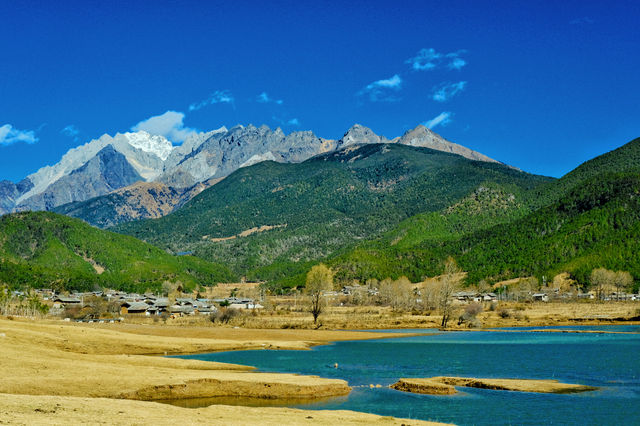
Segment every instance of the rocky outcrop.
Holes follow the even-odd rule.
[[[383,136],[378,136],[370,129],[359,124],[356,124],[350,128],[337,143],[337,149],[341,149],[353,145],[367,144],[386,143],[390,141]]]
[[[222,179],[211,179],[201,182],[187,189],[170,187],[160,182],[138,182],[105,195],[92,198],[86,201],[70,203],[54,208],[54,212],[82,219],[92,225],[102,228],[106,228],[129,221],[162,217],[172,212],[207,188],[221,180]]]
[[[108,145],[89,161],[68,175],[61,178],[51,185],[44,191],[28,199],[16,207],[17,210],[50,210],[57,206],[74,201],[83,201],[128,185],[143,179],[129,163],[124,155],[116,151],[113,146]]]
[[[335,142],[319,138],[309,131],[303,132],[294,132],[286,136],[280,128],[273,130],[264,125],[259,127],[249,125],[245,126],[237,126],[227,131],[217,131],[211,134],[198,146],[193,148],[175,165],[167,164],[164,174],[158,180],[173,187],[188,187],[212,177],[217,178],[226,176],[241,167],[246,167],[262,161],[293,162],[301,162],[313,156],[335,149]]]
[[[395,143],[412,146],[427,148],[459,155],[472,160],[491,162],[498,162],[487,156],[458,144],[448,141],[438,134],[425,127],[424,125],[419,125],[415,128],[406,132],[403,136],[390,140],[383,136],[376,135],[372,130],[362,125],[356,124],[350,128],[340,140],[336,144],[336,148],[339,149],[354,145],[384,143]]]
[[[33,188],[33,183],[27,178],[24,179],[16,184],[8,180],[0,181],[0,214],[5,214],[11,212],[15,206],[16,200],[23,194]]]
[[[401,137],[397,139],[397,143],[413,146],[428,148],[459,155],[472,160],[491,162],[498,162],[478,152],[477,152],[458,144],[448,141],[429,129],[422,125],[418,125],[417,127],[407,132]]]

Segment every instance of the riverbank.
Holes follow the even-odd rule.
[[[194,409],[150,402],[96,398],[59,397],[0,394],[0,413],[2,424],[41,424],[65,426],[72,424],[94,424],[124,426],[135,424],[148,424],[172,426],[176,424],[241,425],[319,425],[436,425],[441,424],[408,419],[402,419],[344,410],[306,410],[270,407],[266,408],[243,407],[219,405]]]
[[[349,340],[382,337],[371,333],[300,330],[244,330],[224,328],[196,329],[118,324],[78,324],[59,321],[44,321],[0,319],[0,374],[3,379],[0,383],[0,411],[4,420],[10,417],[30,424],[15,411],[23,399],[37,405],[32,414],[42,420],[42,413],[56,414],[49,408],[42,408],[50,396],[56,396],[55,402],[66,401],[67,413],[80,409],[86,411],[81,423],[112,422],[93,415],[105,411],[100,416],[121,411],[143,412],[169,410],[187,410],[158,404],[139,408],[121,400],[152,400],[230,396],[277,399],[318,398],[349,394],[347,381],[289,374],[258,373],[251,367],[237,365],[152,356],[145,355],[158,354],[207,352],[240,349],[275,348],[301,349],[335,340]],[[246,407],[227,408],[224,422],[235,423]],[[280,416],[280,423],[289,423],[286,409],[264,408],[274,419]],[[61,423],[73,422],[81,417],[58,417]],[[156,423],[152,417],[141,416],[143,423]],[[355,422],[359,412],[348,415]],[[57,397],[73,397],[83,399],[62,399]]]
[[[396,311],[387,306],[328,306],[320,316],[318,324],[314,324],[312,317],[301,303],[296,304],[288,297],[277,297],[270,300],[269,309],[239,311],[226,326],[264,330],[269,333],[278,331],[305,330],[314,331],[319,326],[321,330],[355,330],[440,328],[442,318],[437,311],[420,310]],[[577,325],[618,325],[640,324],[640,302],[610,302],[602,303],[594,301],[546,302],[500,302],[482,303],[482,311],[476,317],[481,328],[534,327]],[[180,328],[198,329],[205,333],[212,329],[225,329],[224,326],[212,328],[207,316],[186,316],[167,320],[165,325]],[[468,329],[468,323],[458,323],[458,318],[462,315],[467,304],[455,304],[448,327],[452,329]],[[159,318],[140,316],[127,318],[127,324],[152,325],[159,323]],[[157,327],[164,333],[171,335],[171,328]],[[190,336],[199,336],[195,331]],[[130,332],[136,332],[132,325]]]

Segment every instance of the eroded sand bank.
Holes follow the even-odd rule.
[[[389,387],[397,390],[414,393],[438,395],[449,395],[457,393],[456,387],[467,387],[497,390],[545,393],[572,393],[590,391],[596,390],[597,388],[583,385],[562,383],[556,380],[511,379],[495,379],[439,376],[440,377],[422,378],[403,378]]]
[[[192,409],[151,402],[96,398],[60,397],[0,394],[0,416],[3,424],[54,425],[87,424],[128,425],[134,424],[173,425],[179,424],[236,425],[381,425],[435,425],[435,423],[409,419],[401,419],[343,410],[337,411],[325,410],[317,411],[270,407],[266,408],[243,407],[219,405],[202,408]]]

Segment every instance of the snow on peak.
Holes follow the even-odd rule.
[[[130,132],[124,133],[124,135],[132,146],[143,151],[155,154],[164,161],[166,160],[174,148],[171,142],[162,136],[156,135],[152,135],[145,131],[139,131],[137,132]]]

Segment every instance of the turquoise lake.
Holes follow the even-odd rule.
[[[511,329],[512,332],[475,331],[471,332],[450,332],[404,338],[338,342],[334,344],[315,347],[309,351],[282,351],[266,350],[225,352],[180,356],[184,358],[252,365],[265,372],[284,372],[344,379],[354,388],[349,396],[310,403],[290,403],[286,406],[310,409],[346,409],[399,417],[448,422],[464,425],[497,424],[551,424],[618,425],[640,424],[640,334],[613,334],[529,332],[524,329]],[[441,375],[499,378],[551,379],[600,387],[597,391],[574,394],[542,394],[459,388],[459,393],[452,396],[417,395],[393,390],[386,387],[402,377],[427,377]],[[555,327],[563,329],[601,330],[640,333],[640,326],[612,326],[608,327]],[[430,333],[434,330],[395,330]],[[383,387],[370,388],[371,384]]]

